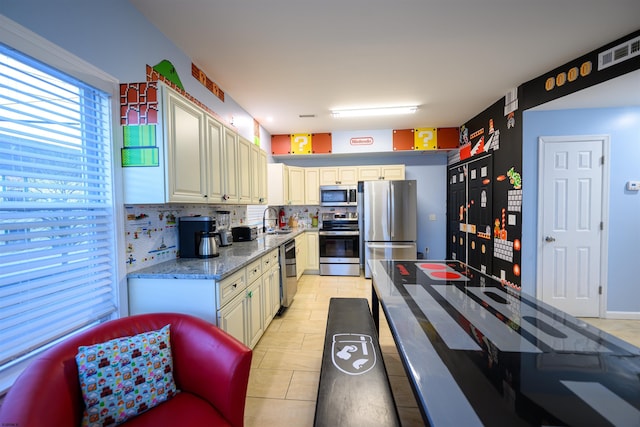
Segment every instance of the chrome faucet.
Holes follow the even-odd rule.
[[[278,211],[273,207],[268,207],[264,210],[263,215],[263,220],[262,218],[263,224],[263,233],[266,232],[267,228],[266,227],[266,215],[267,211],[272,210],[275,214],[275,218],[271,218],[269,219],[274,221],[274,227],[277,222],[276,222],[278,219]]]

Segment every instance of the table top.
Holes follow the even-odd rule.
[[[415,260],[401,261],[377,260],[371,262],[373,290],[379,299],[423,414],[432,426],[467,426],[478,425],[505,426],[614,425],[623,426],[640,425],[640,349],[532,297],[503,285],[497,280],[456,261],[431,261]]]

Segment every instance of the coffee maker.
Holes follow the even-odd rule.
[[[179,249],[181,258],[199,258],[199,250],[202,234],[202,232],[210,232],[212,233],[216,231],[216,219],[208,216],[189,216],[187,217],[179,217],[178,221],[179,237]]]

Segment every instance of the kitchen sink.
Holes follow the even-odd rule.
[[[267,232],[267,234],[272,234],[281,235],[288,234],[292,232],[292,230],[288,230],[284,229],[286,230],[275,230]]]

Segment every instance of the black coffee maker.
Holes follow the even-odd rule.
[[[179,241],[179,248],[180,258],[199,258],[199,250],[202,232],[216,232],[216,222],[215,218],[207,216],[190,216],[188,217],[179,217],[178,221]]]

